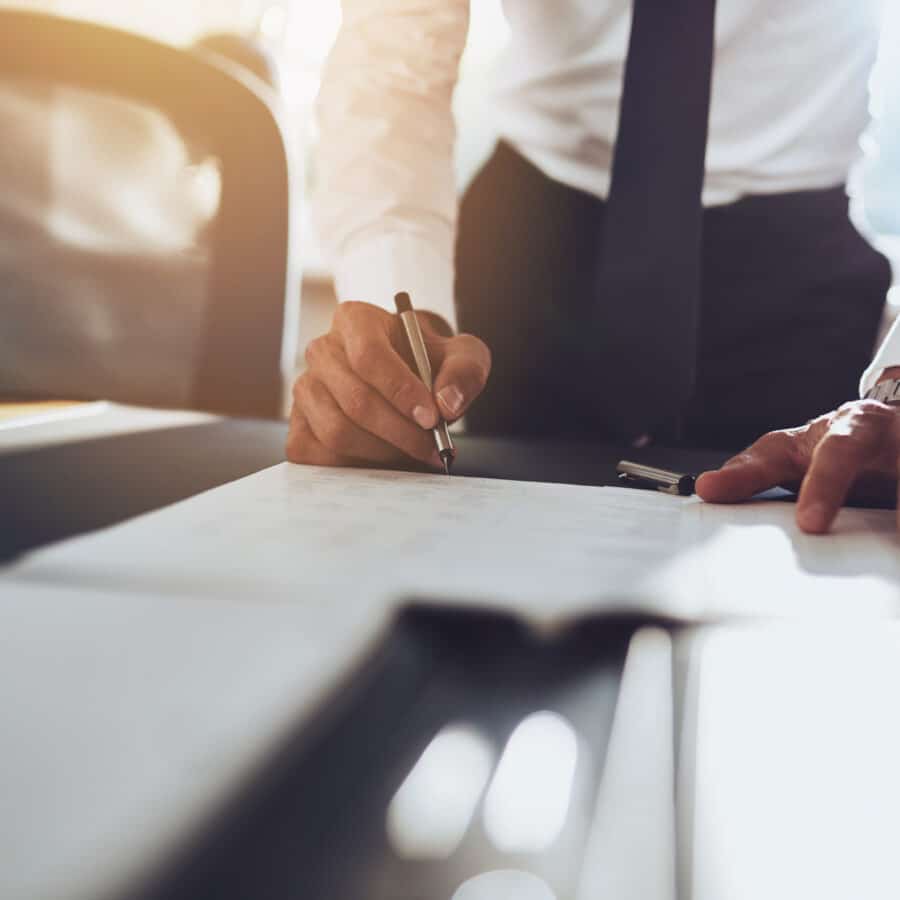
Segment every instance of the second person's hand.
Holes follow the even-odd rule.
[[[453,336],[443,320],[427,311],[417,313],[434,372],[434,396],[408,366],[401,352],[405,339],[399,318],[378,307],[358,301],[339,304],[329,332],[309,343],[306,353],[307,370],[294,382],[292,415],[286,451],[289,461],[319,465],[388,464],[411,459],[442,468],[430,429],[443,417],[450,422],[460,418],[484,388],[491,369],[491,354],[484,342],[469,334]]]

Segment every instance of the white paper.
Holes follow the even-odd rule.
[[[377,611],[408,598],[510,609],[544,625],[563,622],[569,615],[639,608],[682,617],[831,614],[891,616],[900,612],[900,556],[892,512],[846,510],[840,515],[836,535],[814,537],[801,534],[794,525],[792,504],[767,502],[721,508],[654,492],[376,471],[320,468],[282,464],[121,526],[39,552],[12,570],[12,577],[48,583],[106,587],[136,592],[335,604],[359,601]]]

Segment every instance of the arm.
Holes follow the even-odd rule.
[[[334,465],[364,462],[391,463],[412,458],[441,468],[429,430],[441,416],[450,421],[459,418],[484,387],[492,363],[487,347],[473,335],[453,335],[453,257],[457,203],[452,162],[455,133],[451,101],[468,26],[469,0],[343,0],[343,25],[327,64],[318,104],[321,133],[316,211],[323,244],[335,273],[339,304],[330,332],[312,342],[306,351],[307,369],[296,382],[286,456],[293,462]],[[435,374],[433,397],[402,358],[403,334],[393,310],[393,295],[400,291],[409,291],[418,310]]]
[[[453,253],[457,208],[453,163],[455,131],[451,102],[468,28],[470,0],[343,0],[343,25],[328,61],[317,106],[320,135],[315,213],[322,242],[334,271],[339,300],[365,300],[392,311],[394,293],[408,290],[419,309],[432,310],[453,325]]]

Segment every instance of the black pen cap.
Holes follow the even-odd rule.
[[[408,292],[400,292],[395,295],[394,299],[397,312],[401,314],[403,313],[412,311],[413,307]]]

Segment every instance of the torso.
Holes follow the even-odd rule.
[[[881,0],[718,0],[716,48],[704,201],[707,205],[725,204],[743,195],[813,189],[842,183],[859,152],[859,139],[868,122],[868,80],[877,50]],[[630,23],[631,0],[503,0],[512,35],[498,74],[496,95],[500,134],[553,179],[601,196],[607,192]]]

